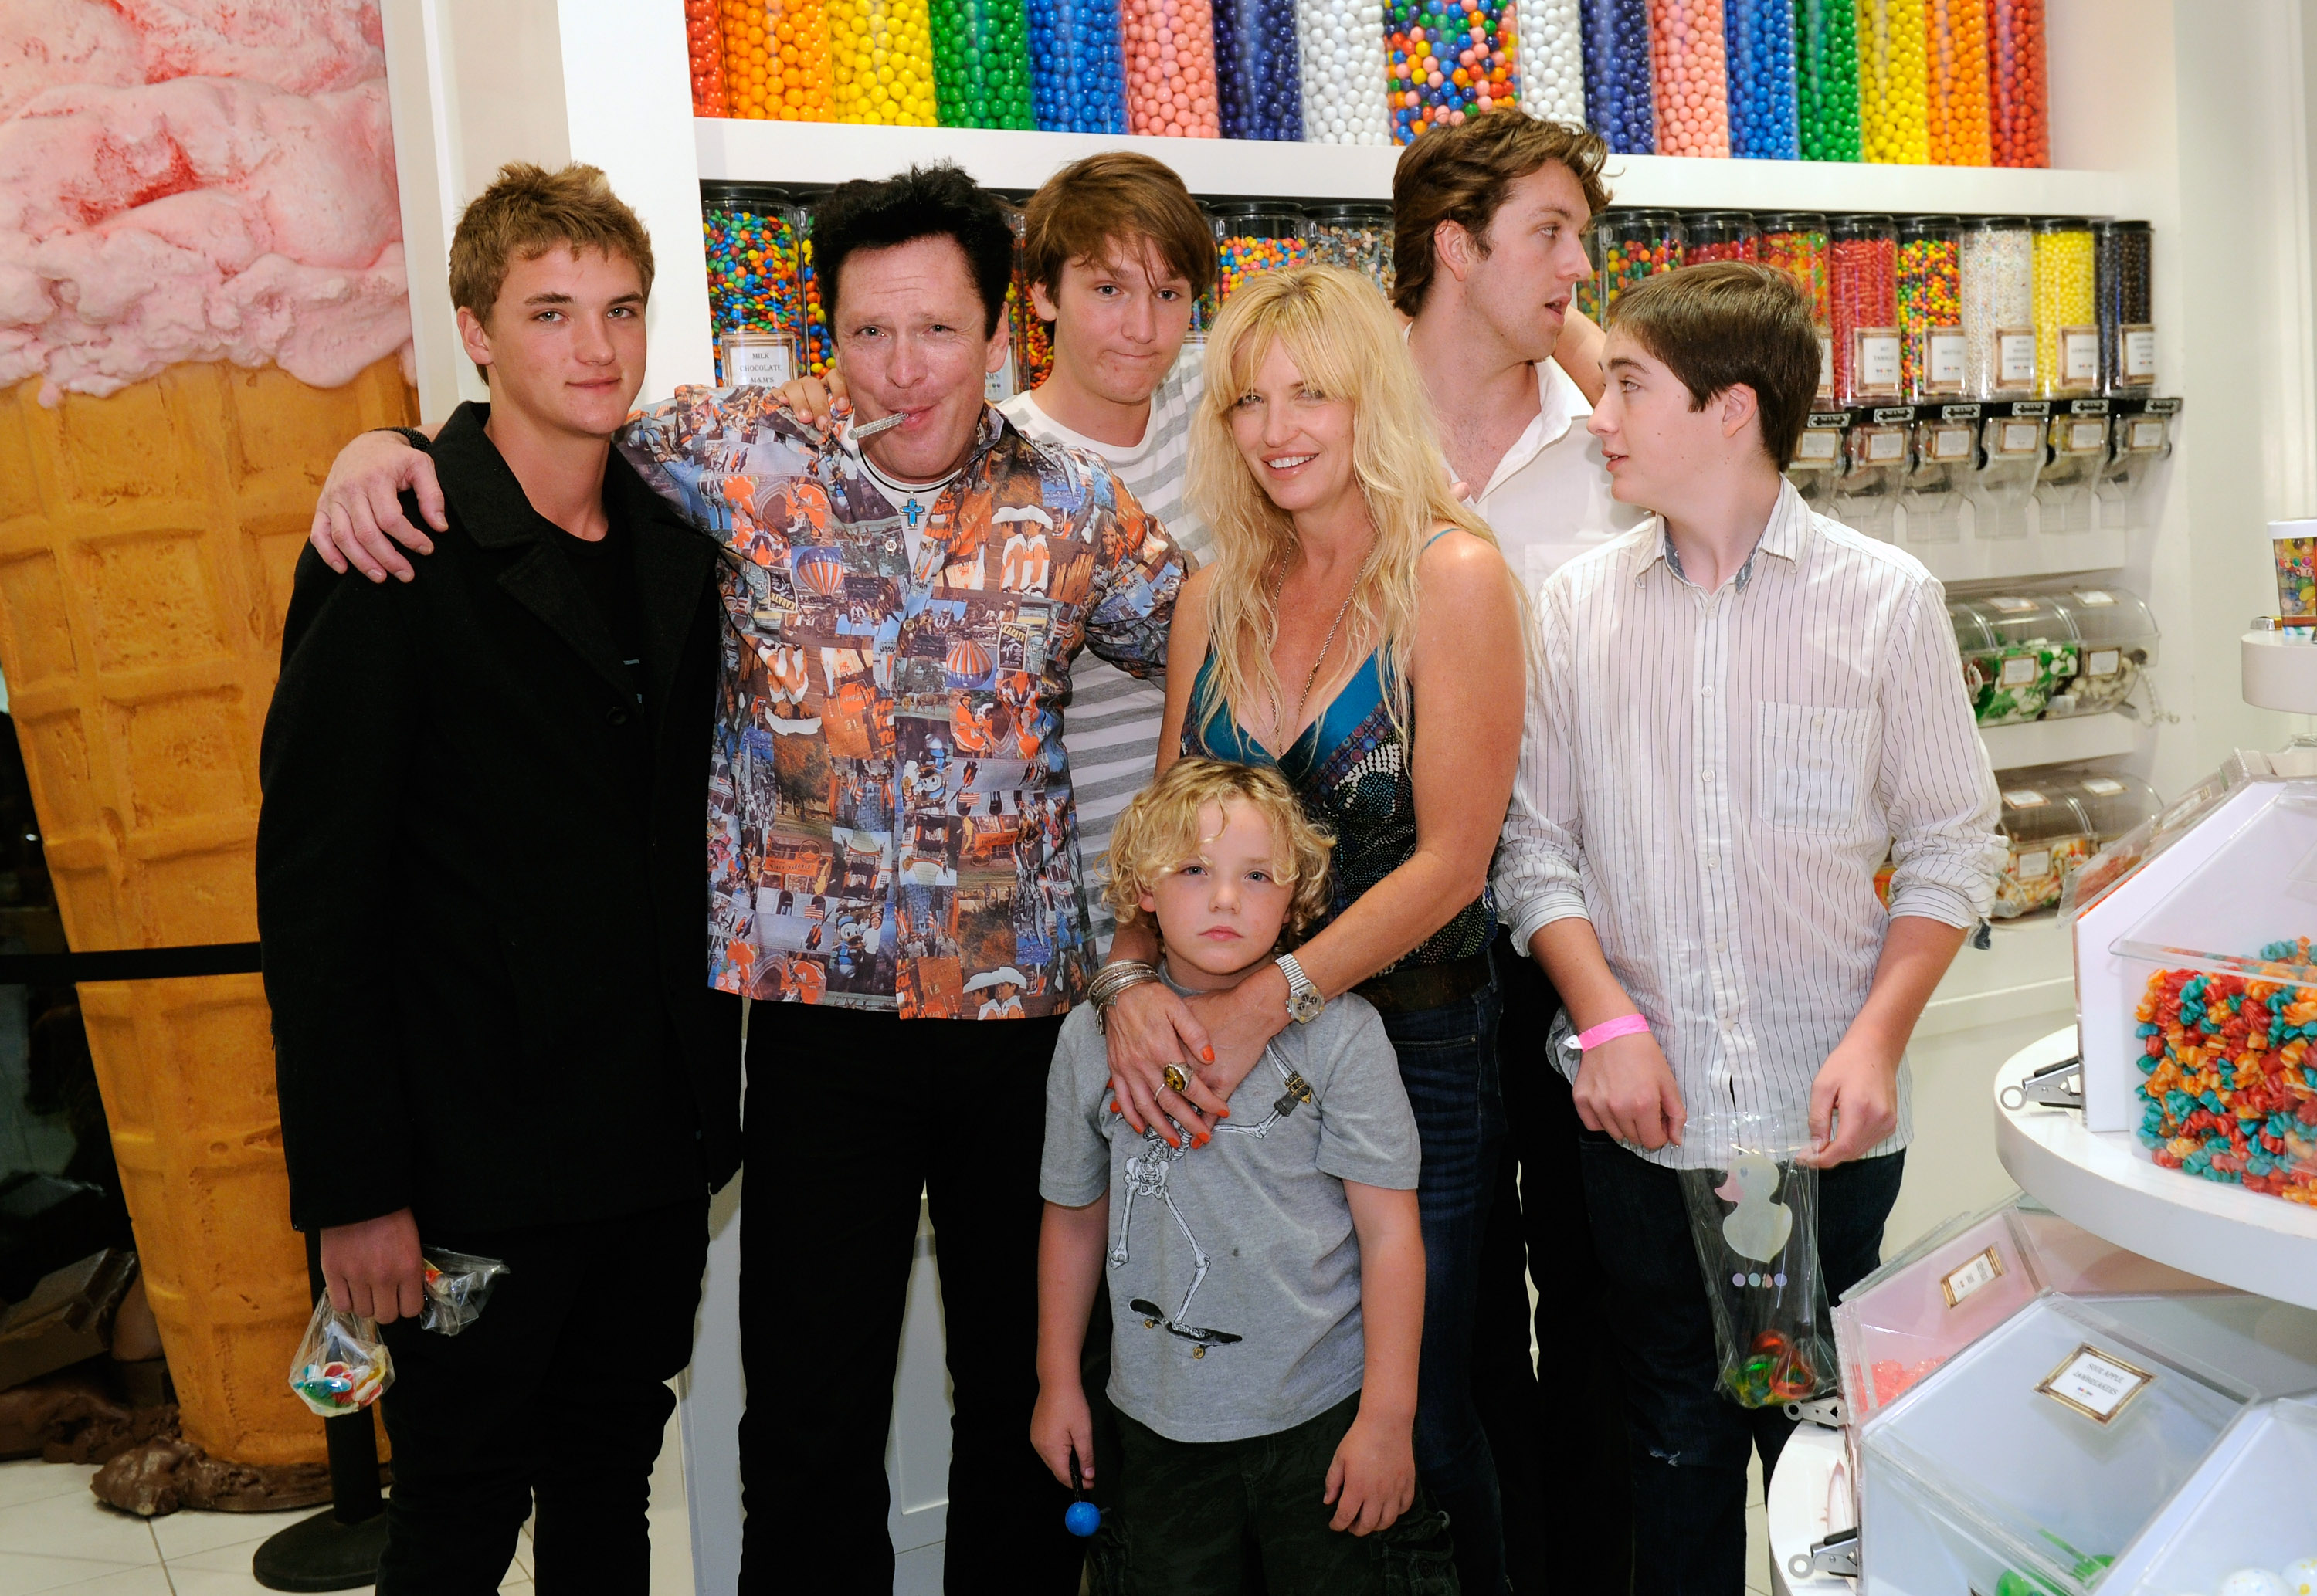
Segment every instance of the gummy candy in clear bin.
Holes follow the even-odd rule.
[[[425,1302],[418,1318],[419,1327],[448,1336],[458,1334],[481,1315],[498,1277],[511,1272],[507,1265],[497,1260],[443,1249],[430,1249],[422,1253]]]
[[[320,1297],[291,1363],[288,1380],[294,1393],[311,1410],[326,1419],[353,1413],[371,1404],[393,1381],[392,1360],[372,1319],[335,1309],[327,1293]]]

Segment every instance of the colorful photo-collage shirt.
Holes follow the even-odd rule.
[[[1085,453],[1033,442],[989,408],[962,474],[942,491],[917,539],[848,443],[823,440],[765,389],[687,390],[633,420],[620,443],[646,479],[725,545],[722,709],[709,796],[712,985],[763,999],[825,1003],[928,1018],[1010,1018],[1061,1012],[1082,994],[1095,953],[1078,880],[1075,811],[1060,729],[1071,660],[1084,646],[1135,675],[1159,675],[1184,557],[1104,463]]]

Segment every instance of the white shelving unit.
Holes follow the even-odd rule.
[[[2120,756],[2134,753],[2151,727],[2119,712],[2109,712],[1980,727],[1980,735],[1998,771],[2028,766]]]

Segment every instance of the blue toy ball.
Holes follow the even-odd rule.
[[[1102,1516],[1100,1509],[1092,1502],[1081,1500],[1072,1502],[1065,1511],[1065,1526],[1069,1532],[1077,1537],[1090,1538],[1099,1529]]]

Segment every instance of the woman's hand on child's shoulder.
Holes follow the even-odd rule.
[[[1388,1528],[1414,1504],[1417,1476],[1412,1454],[1412,1424],[1372,1421],[1364,1407],[1337,1446],[1328,1471],[1323,1501],[1337,1507],[1329,1529],[1362,1537]]]

